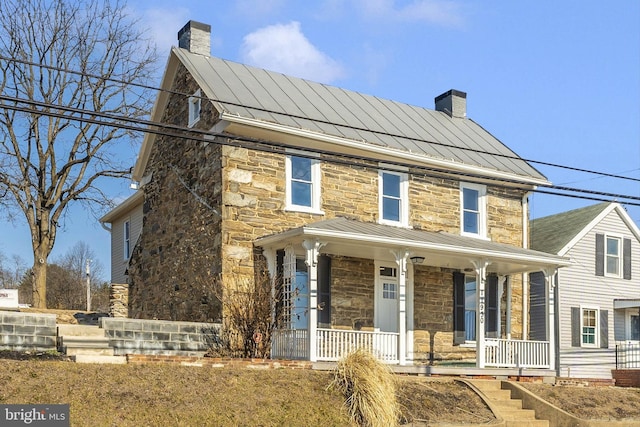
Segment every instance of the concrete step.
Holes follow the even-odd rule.
[[[521,420],[511,421],[505,420],[505,427],[549,427],[549,421],[545,420]]]
[[[73,336],[62,336],[58,338],[58,342],[60,347],[84,347],[109,348],[109,339],[105,337],[95,337]]]
[[[105,331],[97,326],[87,325],[79,325],[61,324],[57,324],[57,336],[105,336]]]
[[[522,401],[518,399],[511,399],[511,390],[503,390],[501,381],[495,380],[472,380],[471,382],[482,395],[483,399],[492,407],[498,416],[504,420],[506,426],[515,427],[549,427],[549,421],[545,420],[537,420],[535,416],[535,410],[522,409]]]
[[[79,354],[72,357],[73,360],[77,363],[84,363],[107,364],[127,364],[126,356],[101,355],[91,355]]]
[[[63,353],[69,356],[85,355],[102,356],[113,356],[114,352],[112,348],[105,348],[83,347],[63,347]]]

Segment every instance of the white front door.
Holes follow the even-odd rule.
[[[387,265],[381,264],[376,266],[376,300],[375,327],[381,331],[386,332],[399,332],[398,321],[399,323],[398,308],[398,293],[399,289],[397,264],[389,264]]]

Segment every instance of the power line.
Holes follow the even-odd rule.
[[[0,108],[54,117],[141,132],[202,142],[208,142],[221,145],[240,146],[257,150],[278,153],[282,153],[285,148],[299,148],[291,145],[260,140],[251,138],[226,135],[197,129],[133,118],[127,118],[117,115],[80,109],[74,107],[58,106],[38,101],[26,100],[0,95],[0,101],[7,101],[26,104],[31,106],[64,111],[69,113],[82,114],[116,120],[116,122],[108,122],[90,117],[77,117],[51,111],[43,111],[1,103]],[[407,167],[422,171],[420,175],[436,178],[441,178],[445,175],[479,179],[519,184],[518,180],[488,178],[480,174],[466,173],[437,168],[433,168],[398,162],[385,162],[393,165]],[[310,148],[304,150],[320,154],[335,156],[347,159],[343,160],[335,158],[327,161],[353,166],[364,167],[372,167],[365,164],[352,162],[354,160],[379,163],[379,159],[369,157],[344,154]],[[546,188],[563,191],[608,197],[615,199],[640,200],[640,197],[575,188],[550,185]],[[533,190],[536,192],[568,197],[583,198],[588,200],[611,201],[605,199],[539,190]],[[632,202],[623,202],[629,205],[640,206],[640,204]],[[375,169],[386,169],[377,165]],[[136,126],[126,123],[131,123],[142,126]]]
[[[314,118],[313,121],[324,124],[343,127],[349,129],[358,131],[369,132],[376,134],[439,146],[445,147],[450,149],[453,148],[478,154],[482,154],[546,166],[569,170],[576,172],[587,173],[600,176],[631,181],[636,182],[640,182],[640,178],[636,178],[593,170],[520,157],[516,155],[509,155],[501,153],[493,153],[478,149],[467,147],[459,147],[435,141],[431,141],[419,138],[415,138],[383,131],[374,131],[370,129],[346,124],[340,124],[325,120]],[[114,82],[170,94],[193,98],[194,95],[123,80],[90,74],[83,71],[77,71],[68,69],[4,56],[0,54],[0,60],[9,61],[77,75],[90,78],[101,79]],[[209,98],[204,96],[199,96],[202,100],[246,108],[254,110],[283,116],[296,119],[309,120],[309,117],[302,116],[289,113],[280,112],[256,106],[249,106],[235,102]]]

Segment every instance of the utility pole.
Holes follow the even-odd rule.
[[[87,258],[86,263],[86,284],[87,300],[87,304],[86,308],[87,312],[91,311],[91,302],[90,281],[90,266],[91,260]]]

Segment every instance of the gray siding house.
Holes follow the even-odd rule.
[[[140,190],[132,195],[100,219],[101,224],[111,233],[111,283],[120,284],[124,284],[128,283],[127,274],[127,269],[133,248],[139,237],[142,230],[143,212],[143,204],[142,206],[143,194]],[[111,224],[110,228],[105,224]]]
[[[612,378],[611,370],[615,369],[616,343],[640,343],[640,258],[640,233],[636,225],[621,205],[616,203],[602,203],[534,220],[530,224],[531,245],[533,249],[570,258],[573,262],[571,266],[557,270],[557,285],[553,290],[556,294],[558,347],[557,356],[558,376],[585,378]],[[545,328],[545,313],[543,303],[546,289],[540,273],[533,273],[531,277],[531,339],[541,336]]]

